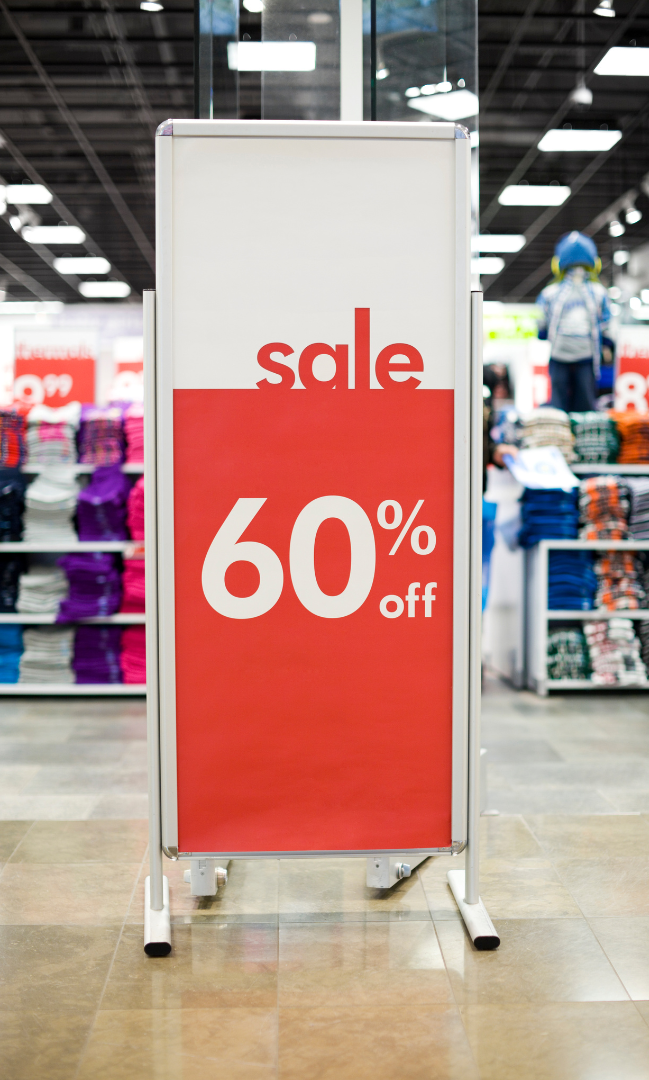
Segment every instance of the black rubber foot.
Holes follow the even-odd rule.
[[[171,944],[167,942],[150,942],[144,946],[144,950],[147,955],[151,957],[164,957],[169,955],[171,951]]]
[[[486,951],[493,950],[499,947],[500,943],[500,938],[497,936],[493,936],[488,936],[475,937],[473,944],[478,951]]]

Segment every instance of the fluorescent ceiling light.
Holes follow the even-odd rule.
[[[608,76],[649,76],[649,47],[621,47],[617,46],[609,49],[606,54],[594,70],[594,74]]]
[[[120,281],[89,281],[80,283],[79,288],[80,294],[87,298],[124,298],[129,296],[131,292],[131,288],[126,282]]]
[[[264,9],[264,5],[263,0],[243,0],[243,7],[248,11],[252,13],[261,13]]]
[[[54,313],[60,311],[64,305],[62,301],[5,301],[0,304],[0,314],[11,315],[27,315],[43,313]]]
[[[473,252],[517,252],[521,250],[525,244],[525,239],[524,235],[511,234],[485,234],[471,238],[471,247]]]
[[[643,304],[649,305],[649,289],[642,289],[640,295],[640,297]]]
[[[311,71],[316,69],[316,45],[312,42],[300,42],[296,41],[274,42],[241,41],[228,43],[227,49],[229,69],[243,71]]]
[[[440,119],[448,121],[454,121],[477,115],[479,111],[479,104],[478,97],[469,90],[464,89],[446,93],[440,93],[425,97],[413,98],[407,102],[409,107]]]
[[[505,265],[505,261],[499,257],[479,257],[471,260],[471,272],[475,274],[486,275],[493,275],[501,272]]]
[[[613,0],[600,0],[600,3],[593,10],[593,14],[603,17],[615,17],[616,13],[613,6]]]
[[[617,130],[561,128],[548,131],[538,143],[538,150],[545,152],[597,152],[610,150],[621,138],[621,131]]]
[[[15,205],[23,205],[48,204],[52,202],[53,195],[44,185],[38,184],[15,184],[0,188],[0,193],[6,202]]]
[[[151,12],[158,12],[163,10],[163,5],[156,0],[143,0],[140,4],[140,9],[144,11]]]
[[[81,244],[86,240],[86,234],[82,229],[76,226],[25,226],[22,230],[21,236],[29,243],[50,245],[55,244]]]
[[[631,310],[631,314],[634,319],[639,320],[649,320],[649,306],[640,306]]]
[[[556,185],[507,185],[498,197],[499,204],[510,206],[555,206],[562,205],[571,194],[571,187]]]
[[[107,274],[111,269],[111,265],[109,261],[102,257],[60,257],[54,259],[54,269],[61,274],[84,274],[88,273],[97,274]]]

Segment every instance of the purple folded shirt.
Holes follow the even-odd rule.
[[[84,618],[112,615],[119,610],[121,598],[121,578],[117,565],[117,558],[113,554],[98,552],[70,554],[57,560],[67,574],[69,582],[69,596],[61,602],[56,622],[69,622]]]
[[[118,683],[122,681],[120,662],[120,649],[122,628],[118,626],[80,626],[77,630],[75,638],[74,656],[72,665],[77,683]]]
[[[121,471],[119,466],[96,468],[89,485],[80,492],[77,505],[78,533],[80,540],[124,540],[128,538],[126,523],[127,500],[131,485],[130,481]]]

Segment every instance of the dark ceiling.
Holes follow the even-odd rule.
[[[135,294],[153,286],[154,190],[154,131],[163,119],[193,115],[193,0],[169,0],[157,14],[140,11],[139,0],[7,0],[0,0],[0,183],[44,182],[57,196],[51,206],[33,206],[44,224],[80,224],[88,236],[84,251],[108,257],[116,272],[110,276],[127,280]],[[32,248],[9,225],[10,210],[0,222],[0,278],[12,299],[45,299],[80,300],[75,278],[63,278],[51,267],[52,255],[79,255],[79,248]]]
[[[483,278],[487,299],[532,300],[550,275],[550,262],[556,238],[572,229],[584,230],[596,239],[604,265],[603,280],[609,280],[613,248],[633,249],[649,240],[649,200],[639,186],[649,167],[649,78],[593,76],[593,70],[611,45],[649,47],[649,3],[645,0],[615,0],[616,18],[603,18],[592,14],[597,0],[479,0],[481,232],[526,234],[527,244],[519,254],[506,257],[506,268],[495,278]],[[537,150],[537,142],[547,129],[565,127],[598,128],[604,125],[623,132],[621,141],[608,153],[544,153]],[[525,182],[544,185],[554,181],[571,186],[572,196],[562,207],[501,207],[497,197],[506,184]],[[615,241],[608,235],[608,221],[620,212],[618,201],[634,190],[638,192],[636,203],[644,218],[637,224],[627,226],[624,236]],[[594,97],[589,108],[580,110],[569,99],[580,72]]]
[[[615,0],[616,18],[594,16],[594,0],[479,0],[481,231],[526,233],[527,244],[519,254],[505,256],[507,266],[498,277],[482,279],[489,299],[533,299],[547,278],[555,238],[574,227],[591,232],[601,249],[606,276],[614,247],[633,248],[649,240],[649,200],[639,186],[649,167],[649,79],[600,77],[591,73],[611,44],[649,46],[649,0]],[[127,279],[135,296],[153,284],[154,189],[152,135],[158,123],[170,116],[193,116],[193,0],[165,0],[163,12],[141,12],[138,0],[0,0],[0,183],[44,182],[57,196],[50,206],[32,208],[46,224],[80,224],[88,235],[85,251],[106,256],[114,266],[114,277]],[[76,278],[59,276],[52,267],[53,250],[28,245],[10,226],[11,208],[0,221],[0,282],[12,298],[80,300]],[[611,152],[596,154],[543,154],[535,148],[545,129],[565,126],[621,128],[623,139]],[[500,207],[497,195],[508,182],[548,183],[554,181],[572,186],[572,197],[560,208]],[[616,242],[608,236],[608,221],[621,209],[615,202],[634,190],[644,218]],[[569,99],[580,72],[594,95],[589,109],[577,109]]]

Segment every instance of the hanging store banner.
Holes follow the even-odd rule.
[[[161,745],[163,765],[163,845],[173,853],[209,854],[437,851],[465,842],[468,591],[469,407],[469,142],[462,128],[449,124],[172,121],[158,135],[157,383]]]
[[[95,402],[95,363],[98,352],[97,336],[95,331],[87,329],[15,328],[14,400],[29,405],[45,404],[52,407],[58,407],[77,400],[83,404]]]
[[[615,402],[614,406],[617,411],[625,411],[629,410],[645,413],[649,410],[649,326],[620,325],[617,333],[615,367]]]

